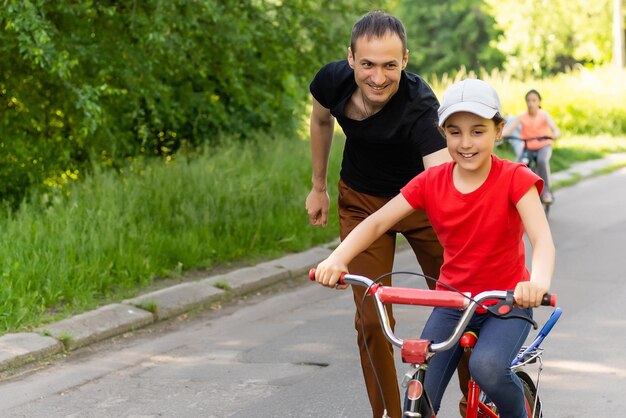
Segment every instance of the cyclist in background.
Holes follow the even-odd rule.
[[[541,96],[537,90],[532,89],[526,93],[525,98],[527,106],[527,111],[516,117],[511,123],[506,125],[503,131],[503,137],[510,136],[521,125],[521,138],[537,138],[547,136],[553,138],[550,140],[531,140],[526,143],[529,151],[537,151],[537,173],[544,181],[544,190],[541,196],[542,203],[552,203],[553,198],[550,186],[550,160],[552,153],[552,142],[560,136],[560,131],[549,113],[541,108]],[[516,149],[518,161],[521,155]]]

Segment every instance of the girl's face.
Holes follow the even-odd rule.
[[[540,107],[541,101],[537,94],[533,93],[529,93],[526,97],[526,102],[529,113],[533,113],[537,112]]]
[[[497,139],[500,138],[504,124],[503,122],[496,126],[493,120],[480,117],[472,113],[466,112],[460,112],[452,115],[446,120],[443,128],[446,138],[448,151],[461,170],[472,172],[482,172],[490,169],[491,159],[491,155]]]

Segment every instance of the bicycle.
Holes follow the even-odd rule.
[[[472,297],[467,294],[452,290],[432,290],[384,286],[366,277],[352,274],[343,274],[339,283],[363,286],[369,290],[365,293],[373,297],[383,332],[392,345],[400,348],[403,363],[410,364],[410,368],[404,375],[401,386],[405,388],[405,400],[403,408],[403,416],[417,418],[436,418],[430,399],[424,387],[424,382],[430,358],[438,352],[448,350],[458,343],[466,349],[472,349],[478,338],[475,333],[464,331],[477,308],[482,307],[492,314],[503,318],[514,317],[524,319],[531,323],[534,329],[538,328],[537,323],[531,318],[511,314],[513,305],[513,291],[486,291]],[[453,308],[464,310],[456,327],[447,340],[437,343],[420,339],[401,339],[395,335],[390,326],[385,304],[395,304]],[[543,367],[540,366],[535,381],[522,369],[525,365],[538,362],[542,365],[542,356],[543,350],[540,345],[561,315],[562,309],[557,306],[531,344],[523,347],[510,365],[520,379],[523,386],[528,418],[542,418],[542,406],[538,394],[539,376]],[[470,378],[467,403],[466,418],[498,418],[497,410],[480,389],[474,380]],[[541,305],[554,307],[556,303],[556,295],[545,294]],[[496,305],[484,306],[483,302],[488,300],[501,300]],[[309,276],[311,280],[315,280],[315,269],[310,269]]]
[[[523,149],[518,161],[524,164],[531,169],[534,173],[538,174],[537,167],[538,150],[532,150],[528,149],[528,142],[535,140],[541,141],[554,139],[549,136],[545,136],[529,138],[522,138],[514,136],[509,136],[502,138],[506,141],[520,141],[523,145]],[[554,200],[548,201],[544,201],[542,198],[542,203],[546,216],[549,214],[550,207]]]

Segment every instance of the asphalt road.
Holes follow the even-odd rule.
[[[334,291],[306,283],[228,306],[221,310],[202,313],[164,323],[72,353],[68,358],[37,367],[0,383],[0,417],[366,417],[370,414],[361,379],[352,322],[353,310],[350,291]],[[575,186],[557,191],[550,218],[557,249],[557,267],[553,288],[565,313],[544,345],[546,349],[541,391],[546,417],[620,417],[626,409],[626,358],[623,354],[626,341],[626,276],[624,272],[626,241],[626,173],[624,169],[612,174],[583,181]],[[396,311],[399,335],[418,335],[428,311],[424,308],[402,307]],[[445,396],[440,417],[455,417],[459,390],[453,385]],[[400,252],[395,269],[402,270],[417,268],[410,253]],[[403,277],[397,281],[402,285],[424,286],[422,279]],[[549,308],[538,309],[535,317],[541,320],[549,315]]]

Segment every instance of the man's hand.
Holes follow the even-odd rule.
[[[306,198],[306,208],[310,224],[314,226],[319,226],[326,227],[328,222],[329,200],[329,196],[326,190],[316,190],[314,187]]]

